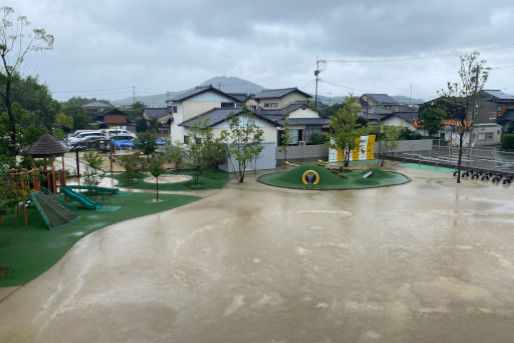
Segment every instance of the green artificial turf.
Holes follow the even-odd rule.
[[[3,226],[0,226],[0,267],[8,268],[7,274],[0,278],[0,287],[23,285],[44,272],[61,259],[64,254],[81,238],[96,230],[121,221],[170,209],[196,201],[200,197],[185,195],[160,195],[161,202],[155,203],[149,202],[156,195],[145,193],[121,193],[119,194],[98,196],[97,201],[109,211],[95,211],[83,209],[76,204],[79,208],[78,217],[75,221],[52,231],[48,230],[36,208],[32,207],[28,208],[29,227],[23,226],[23,216],[18,217],[12,216],[3,217]]]
[[[399,184],[409,181],[407,177],[401,174],[383,171],[379,168],[370,168],[363,170],[357,170],[342,174],[348,178],[343,178],[334,174],[324,167],[312,164],[305,164],[285,172],[266,174],[260,177],[258,181],[271,185],[285,187],[307,189],[318,189],[322,190],[335,189],[350,189],[365,188]],[[316,185],[306,185],[302,183],[302,174],[308,170],[314,170],[320,175],[320,182]],[[371,177],[364,179],[363,175],[369,171],[373,171]]]
[[[199,184],[195,184],[193,180],[177,183],[168,184],[162,183],[159,184],[159,190],[176,191],[186,191],[212,189],[222,189],[229,180],[229,173],[219,170],[214,171],[210,170],[206,170],[199,178]],[[130,184],[126,184],[125,173],[110,176],[119,181],[117,186],[121,187],[137,189],[155,189],[156,187],[154,183],[148,183],[143,180],[150,175],[143,173],[137,173],[135,179]],[[193,176],[191,172],[183,172],[180,174]]]

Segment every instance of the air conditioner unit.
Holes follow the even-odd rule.
[[[299,141],[299,145],[302,146],[302,145],[306,145],[306,141]]]

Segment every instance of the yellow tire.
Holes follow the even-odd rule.
[[[310,184],[307,181],[307,175],[311,173],[312,173],[315,175],[315,179],[313,183],[315,185],[319,183],[320,179],[319,175],[316,171],[312,170],[308,170],[304,172],[302,176],[302,182],[307,185],[308,184]]]

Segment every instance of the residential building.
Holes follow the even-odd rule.
[[[318,112],[308,107],[306,102],[311,96],[295,88],[271,90],[265,90],[258,94],[247,96],[243,94],[225,93],[211,86],[198,87],[178,95],[167,104],[173,113],[173,118],[170,129],[170,137],[172,141],[177,141],[188,144],[189,140],[189,129],[200,120],[207,120],[207,125],[212,127],[215,135],[219,135],[221,131],[229,128],[229,120],[232,115],[241,116],[242,121],[253,119],[258,127],[264,131],[264,141],[275,150],[280,145],[283,126],[284,116],[288,116],[292,139],[292,145],[302,146],[309,144],[311,136],[315,133],[321,133],[323,129],[327,129],[330,121]],[[269,167],[269,163],[261,163],[257,161],[257,165]],[[242,104],[246,105],[248,111],[244,112]],[[273,162],[275,167],[276,160],[273,156]],[[313,155],[313,159],[321,157]]]
[[[109,104],[103,102],[97,101],[96,101],[82,105],[82,108],[84,108],[86,114],[93,116],[98,113],[104,110],[112,108],[113,107]]]
[[[116,108],[108,108],[110,109],[105,109],[90,116],[95,120],[95,124],[102,128],[116,128],[127,129],[128,121],[127,114]]]
[[[154,125],[158,132],[159,137],[162,138],[168,139],[170,134],[170,128],[173,117],[169,107],[162,107],[158,108],[154,107],[146,107],[143,112],[142,117],[146,119],[148,127]]]

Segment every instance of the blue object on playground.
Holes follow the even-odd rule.
[[[100,209],[101,206],[84,195],[73,191],[71,188],[67,187],[61,187],[61,193],[70,198],[78,202],[85,207],[92,210],[96,210]]]
[[[161,146],[163,145],[167,145],[169,144],[165,141],[158,139],[156,139],[156,144]]]
[[[116,140],[112,139],[111,141],[113,145],[117,148],[133,148],[135,147],[134,143],[130,140]]]

